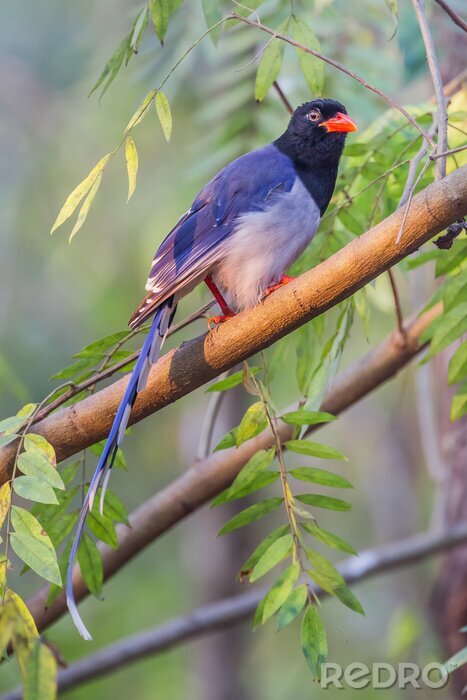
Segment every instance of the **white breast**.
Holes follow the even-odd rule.
[[[265,211],[250,212],[239,217],[236,228],[226,244],[225,254],[212,272],[213,279],[232,310],[239,311],[253,307],[268,287],[276,283],[310,243],[318,227],[320,220],[320,213],[318,207],[298,177],[290,193],[279,193],[272,195],[270,205]]]

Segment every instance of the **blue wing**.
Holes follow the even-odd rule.
[[[264,209],[268,204],[268,196],[277,191],[287,192],[292,189],[296,176],[292,161],[272,144],[242,156],[225,167],[202,189],[187,212],[168,235],[155,254],[146,286],[148,294],[130,319],[130,325],[135,328],[145,321],[165,299],[185,288],[189,289],[206,274],[223,253],[223,244],[234,231],[236,219],[246,212]]]

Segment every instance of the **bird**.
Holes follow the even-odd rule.
[[[102,513],[106,488],[118,447],[122,442],[137,395],[146,385],[151,366],[157,361],[163,342],[174,317],[179,300],[204,281],[220,307],[221,314],[212,317],[209,323],[216,325],[226,321],[237,313],[252,308],[266,296],[292,279],[285,273],[311,242],[332,196],[347,133],[358,130],[343,104],[333,99],[322,98],[305,102],[295,109],[284,133],[272,143],[244,154],[227,165],[202,188],[186,213],[182,215],[155,253],[146,285],[147,294],[130,318],[129,325],[134,330],[153,317],[151,325],[130,378],[81,508],[68,565],[66,588],[67,606],[77,629],[85,640],[91,637],[79,614],[73,592],[72,574],[87,515],[92,508],[97,492],[101,486],[100,507]]]

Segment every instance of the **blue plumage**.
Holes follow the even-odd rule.
[[[286,132],[274,143],[246,154],[225,167],[200,191],[189,210],[183,215],[156,252],[146,285],[148,293],[130,320],[130,326],[135,329],[154,314],[154,318],[120,405],[82,507],[71,552],[66,585],[67,604],[79,632],[88,640],[90,636],[79,615],[73,595],[72,574],[87,515],[92,508],[97,491],[101,487],[101,511],[108,479],[117,450],[123,439],[133,405],[139,392],[145,387],[151,365],[157,361],[160,349],[175,312],[178,301],[204,279],[219,302],[225,315],[252,307],[268,288],[281,281],[283,274],[311,241],[328,204],[334,187],[339,159],[344,145],[345,132],[357,129],[342,105],[331,100],[315,100],[296,109]]]

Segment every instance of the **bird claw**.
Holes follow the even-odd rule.
[[[209,330],[212,330],[219,325],[227,321],[235,315],[234,313],[230,313],[232,314],[221,315],[217,315],[209,317],[207,321]]]
[[[294,277],[283,275],[278,283],[270,286],[266,289],[263,295],[262,299],[264,299],[272,293],[295,279]]]

